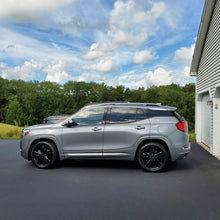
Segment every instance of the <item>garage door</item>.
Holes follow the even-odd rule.
[[[210,147],[210,127],[211,109],[210,105],[207,105],[207,101],[211,99],[210,98],[209,93],[205,93],[202,97],[202,109],[201,114],[202,112],[201,131],[202,135],[201,139],[203,143]]]

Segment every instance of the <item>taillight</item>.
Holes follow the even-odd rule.
[[[179,130],[183,132],[186,132],[187,130],[187,122],[185,121],[181,121],[183,122],[180,122],[176,125]]]

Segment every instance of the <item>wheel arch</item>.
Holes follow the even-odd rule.
[[[41,141],[51,142],[55,146],[58,153],[58,157],[60,161],[61,160],[63,159],[61,155],[62,155],[60,151],[60,148],[57,146],[59,146],[52,138],[48,138],[44,137],[45,138],[38,138],[32,141],[32,142],[29,149],[28,154],[28,160],[31,160],[31,152],[33,148],[35,145],[36,144]]]

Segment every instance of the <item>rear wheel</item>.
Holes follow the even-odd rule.
[[[139,164],[143,169],[147,171],[156,172],[160,171],[167,165],[168,161],[168,153],[165,147],[162,145],[158,143],[148,143],[144,145],[138,150],[137,157],[137,159]]]
[[[46,141],[41,141],[37,143],[36,143],[32,149],[31,152],[31,158],[34,165],[38,168],[45,169],[54,167],[58,160],[58,155],[56,147],[53,143]]]

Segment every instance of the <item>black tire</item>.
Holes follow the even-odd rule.
[[[36,143],[32,149],[31,152],[31,158],[33,163],[37,168],[44,169],[51,168],[55,166],[58,160],[58,153],[55,145],[52,143],[48,141],[41,141],[37,143]]]
[[[168,162],[169,155],[165,147],[162,145],[158,143],[147,143],[140,147],[137,154],[137,160],[140,166],[146,171],[154,172],[158,172],[164,169]]]

